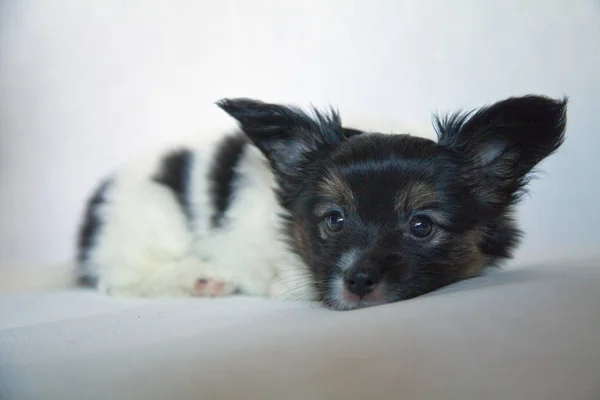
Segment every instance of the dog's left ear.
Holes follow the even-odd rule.
[[[237,120],[242,130],[259,149],[265,154],[284,189],[289,191],[298,187],[300,182],[310,173],[310,168],[314,161],[324,156],[348,137],[354,135],[356,131],[343,129],[338,113],[333,110],[324,113],[314,109],[312,116],[297,107],[266,103],[252,99],[238,98],[220,100],[216,104],[231,116]]]
[[[529,96],[510,98],[470,113],[459,113],[443,118],[436,117],[435,123],[439,144],[457,151],[468,159],[468,171],[464,178],[471,180],[484,200],[493,204],[510,204],[527,182],[526,176],[538,163],[558,149],[563,142],[566,123],[566,113],[567,99],[552,99],[547,97],[530,95]]]

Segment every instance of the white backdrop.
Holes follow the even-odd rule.
[[[154,147],[191,135],[201,139],[234,125],[212,103],[223,96],[249,96],[274,101],[337,106],[347,124],[379,131],[394,131],[405,125],[429,128],[431,112],[475,107],[510,96],[532,92],[571,97],[567,142],[560,152],[542,165],[546,173],[532,185],[531,195],[520,208],[520,218],[527,235],[515,262],[528,263],[557,258],[579,258],[600,246],[599,178],[600,124],[600,2],[592,0],[505,0],[501,2],[427,0],[372,0],[234,1],[0,0],[0,265],[37,262],[58,263],[72,256],[75,232],[84,201],[97,180],[121,162]]]

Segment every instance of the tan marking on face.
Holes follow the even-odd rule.
[[[330,172],[319,184],[318,187],[320,192],[327,197],[329,197],[336,202],[354,210],[355,205],[355,201],[353,192],[339,176]]]
[[[304,224],[302,220],[296,218],[292,220],[290,227],[294,244],[296,249],[300,255],[305,261],[308,257],[308,253],[307,238],[306,234],[304,230]]]
[[[416,182],[411,184],[400,192],[398,194],[396,198],[395,205],[396,210],[404,210],[409,211],[422,209],[433,203],[437,202],[439,199],[436,190],[432,186],[422,182]]]
[[[463,278],[469,278],[474,277],[479,275],[487,265],[489,261],[488,257],[480,250],[479,243],[481,242],[482,232],[478,229],[469,232],[465,234],[464,242],[465,248],[465,255],[463,263],[464,267],[463,272]]]

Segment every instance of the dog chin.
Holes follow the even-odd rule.
[[[325,297],[324,303],[329,308],[337,310],[350,310],[369,307],[389,303],[390,299],[385,294],[383,283],[380,283],[373,291],[373,292],[362,298],[350,292],[346,287],[342,278],[340,277],[331,281],[331,285],[328,293]]]

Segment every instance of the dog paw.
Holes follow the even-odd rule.
[[[236,287],[232,284],[224,280],[199,278],[195,281],[193,291],[193,296],[198,297],[220,297],[230,295],[236,293]]]

